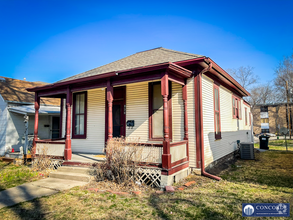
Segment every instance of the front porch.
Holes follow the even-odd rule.
[[[187,106],[187,79],[192,75],[190,71],[171,63],[167,63],[152,67],[139,69],[102,76],[89,77],[88,79],[74,80],[67,85],[63,83],[35,89],[35,121],[34,144],[37,148],[43,146],[50,148],[50,154],[56,158],[57,154],[65,160],[65,164],[74,162],[79,163],[92,163],[102,161],[94,155],[104,153],[107,142],[115,137],[121,136],[138,140],[139,144],[143,149],[144,154],[151,154],[150,160],[141,162],[160,169],[162,176],[170,176],[166,182],[174,181],[172,175],[183,171],[188,174],[189,161],[188,119]],[[48,141],[37,139],[38,133],[38,116],[40,97],[61,98],[60,129],[60,140]]]

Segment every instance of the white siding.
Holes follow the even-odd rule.
[[[72,139],[71,143],[73,152],[96,153],[103,153],[105,144],[105,90],[99,89],[88,90],[87,111],[87,135],[86,139]]]
[[[126,85],[126,121],[129,120],[134,120],[136,125],[132,128],[126,127],[126,137],[135,140],[139,139],[140,142],[148,142],[149,133],[148,124],[148,117],[149,119],[148,113],[149,109],[148,108],[148,82],[143,82],[139,83],[135,83]]]
[[[24,115],[11,112],[7,111],[8,112],[7,123],[6,142],[6,146],[11,146],[15,151],[19,151],[19,147],[24,146],[24,138],[23,140],[25,130],[24,119]],[[46,115],[39,115],[39,120],[38,135],[40,139],[46,139],[50,138],[50,133],[51,123],[50,116]],[[35,117],[30,115],[29,118],[29,134],[33,134],[34,132],[34,123]],[[49,127],[45,127],[44,125],[49,125]]]
[[[6,137],[7,119],[7,104],[3,99],[1,95],[0,96],[0,156],[4,155],[5,151],[6,141]]]
[[[194,77],[187,79],[187,102],[188,122],[188,127],[189,147],[189,159],[190,167],[196,167],[196,140],[195,121],[195,107],[194,88]]]
[[[236,141],[239,140],[242,142],[247,142],[251,140],[250,126],[248,120],[248,126],[243,126],[243,120],[233,119],[232,114],[232,92],[221,86],[220,87],[220,107],[221,129],[221,133],[222,139],[218,140],[215,140],[214,129],[214,112],[213,89],[213,81],[209,78],[203,75],[202,82],[202,90],[203,112],[203,124],[204,140],[205,162],[205,166],[209,165],[212,162],[232,152],[236,149]],[[242,103],[242,115],[244,116],[243,101]]]
[[[184,138],[184,107],[182,97],[182,85],[172,82],[172,134],[173,143],[174,142],[182,141]]]

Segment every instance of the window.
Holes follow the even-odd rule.
[[[245,108],[245,125],[247,125],[247,108]]]
[[[221,132],[220,115],[220,103],[219,90],[219,86],[215,85],[214,86],[214,117],[215,133],[215,139],[221,139]]]
[[[81,92],[83,93],[74,93],[73,96],[73,121],[72,138],[79,138],[81,139],[86,138],[86,127],[87,113],[86,115],[87,109],[87,93],[85,92]]]
[[[261,133],[269,133],[269,129],[261,129]]]
[[[261,106],[260,109],[261,112],[268,112],[268,106]]]
[[[252,116],[251,111],[249,114],[249,124],[251,127]]]
[[[242,119],[241,103],[241,99],[233,95],[232,98],[232,109],[233,107],[232,111],[233,117],[234,119],[239,118],[237,119]]]
[[[267,118],[261,118],[261,123],[269,123],[269,119]]]
[[[161,82],[151,82],[153,83],[149,83],[149,139],[152,140],[163,140],[164,134],[163,127],[164,129],[163,112],[163,98],[161,94]],[[169,121],[169,137],[172,141],[172,105],[170,97],[171,97],[171,83],[169,83],[169,95],[168,99]]]

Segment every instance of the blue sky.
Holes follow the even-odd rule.
[[[256,0],[252,1],[195,1],[114,1],[40,0],[35,1],[25,0],[0,0],[0,57],[1,71],[0,75],[20,79],[25,78],[30,81],[54,82],[108,63],[140,51],[161,47],[186,52],[205,55],[211,58],[224,69],[250,65],[255,68],[255,73],[259,75],[263,82],[267,82],[275,78],[274,71],[282,57],[293,54],[293,1],[289,0],[269,1]]]

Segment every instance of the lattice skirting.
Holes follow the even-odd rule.
[[[45,158],[47,159],[42,158],[38,158],[38,157],[33,160],[33,167],[43,167],[44,169],[48,169],[53,170],[57,169],[63,165],[61,164],[65,161],[63,160],[55,159],[51,159]]]
[[[136,173],[135,180],[146,184],[151,186],[152,187],[160,187],[161,183],[161,170],[159,169],[150,168],[146,168],[138,167]]]

